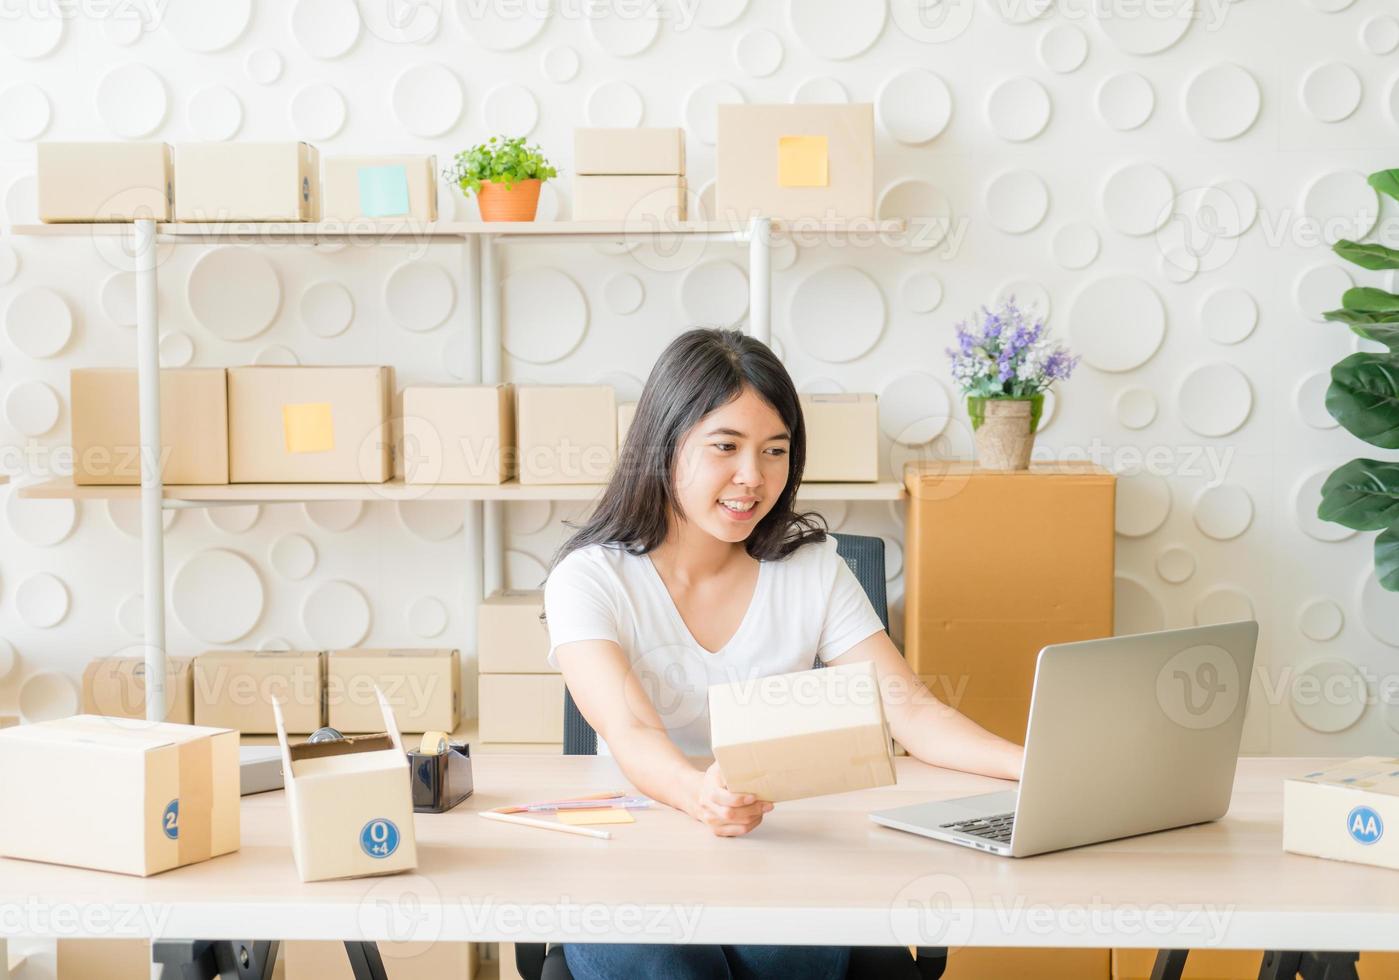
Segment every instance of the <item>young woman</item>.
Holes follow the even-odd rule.
[[[805,458],[805,430],[795,387],[780,361],[765,345],[736,331],[687,331],[665,349],[647,381],[613,476],[593,514],[562,547],[545,585],[545,613],[551,640],[550,664],[560,669],[578,707],[599,735],[599,752],[613,755],[625,776],[645,795],[689,814],[719,837],[748,834],[774,809],[772,803],[729,792],[716,763],[705,768],[691,759],[709,756],[708,686],[811,668],[816,658],[830,665],[874,661],[892,735],[911,755],[927,763],[1010,779],[1021,775],[1022,749],[987,732],[931,695],[906,664],[818,517],[793,510]],[[662,976],[669,978],[788,977],[841,980],[850,954],[847,947],[677,946],[565,944],[565,958],[576,980]]]

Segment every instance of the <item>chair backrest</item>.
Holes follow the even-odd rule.
[[[845,560],[866,593],[886,630],[889,626],[887,594],[885,575],[885,555],[884,542],[880,537],[840,534],[832,534],[837,543],[837,553]],[[564,706],[564,737],[563,754],[568,755],[595,755],[597,750],[597,734],[580,713],[566,686]],[[818,657],[814,666],[824,667]]]

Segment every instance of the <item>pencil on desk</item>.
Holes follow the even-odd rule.
[[[530,807],[564,803],[570,803],[586,801],[600,801],[621,798],[625,796],[624,791],[614,790],[556,800],[510,805],[494,808],[494,812],[507,814],[527,811]]]
[[[568,833],[600,839],[610,840],[612,835],[609,831],[592,829],[585,827],[558,823],[526,817],[505,814],[488,810],[477,812],[482,818],[553,831]]]

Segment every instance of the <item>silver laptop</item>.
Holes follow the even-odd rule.
[[[1229,806],[1258,632],[1256,621],[1225,624],[1046,646],[1038,656],[1026,741],[1024,766],[1018,790],[906,806],[869,814],[880,825],[1007,856],[1021,857],[1214,820],[1224,816]]]

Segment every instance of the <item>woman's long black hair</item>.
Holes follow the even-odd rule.
[[[650,373],[619,455],[618,464],[595,510],[557,552],[554,565],[574,550],[594,544],[617,545],[634,554],[648,554],[665,540],[671,508],[681,511],[674,489],[675,458],[682,439],[703,417],[738,397],[748,387],[776,411],[791,437],[788,480],[770,511],[761,519],[744,543],[748,554],[760,560],[780,559],[804,544],[825,539],[824,521],[816,514],[795,512],[793,501],[803,473],[806,450],[806,432],[797,392],[788,372],[773,352],[759,341],[735,330],[693,329],[681,334],[663,351]]]

